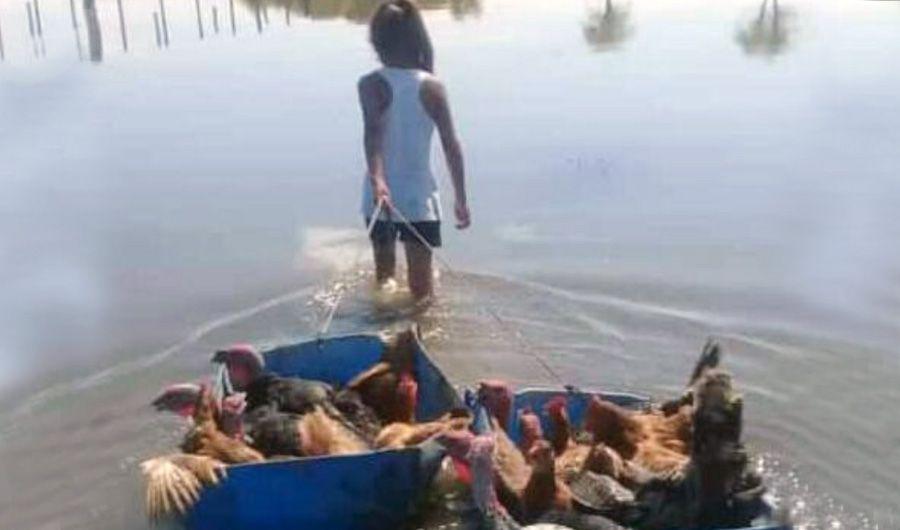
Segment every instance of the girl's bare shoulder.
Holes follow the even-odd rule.
[[[371,72],[361,77],[357,84],[359,96],[361,101],[364,106],[371,106],[382,109],[389,104],[391,97],[390,87],[386,80],[376,72]]]
[[[385,91],[390,88],[387,82],[377,71],[372,71],[360,77],[357,84],[358,89],[360,93],[371,92]]]
[[[426,74],[422,81],[420,88],[420,97],[424,104],[428,107],[445,102],[447,98],[445,86],[440,79],[432,74]]]

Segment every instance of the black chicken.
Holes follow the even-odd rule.
[[[244,419],[249,434],[276,439],[281,438],[274,426],[293,420],[291,416],[308,414],[318,408],[371,444],[383,426],[374,412],[364,404],[357,392],[347,389],[337,391],[330,385],[324,382],[292,377],[282,377],[266,371],[263,357],[252,345],[238,344],[217,352],[212,360],[216,363],[225,365],[230,383],[234,392],[244,392],[248,412]]]

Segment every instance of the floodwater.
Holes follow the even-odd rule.
[[[632,390],[663,396],[677,392],[707,336],[719,337],[746,400],[747,441],[760,453],[775,493],[793,512],[799,528],[900,528],[900,384],[900,227],[896,206],[900,203],[900,2],[851,0],[651,0],[429,0],[423,4],[466,151],[474,225],[466,233],[447,228],[439,303],[420,318],[432,355],[459,382],[495,374],[522,384],[554,384],[556,376],[580,386]],[[238,340],[272,344],[315,335],[330,301],[344,292],[331,332],[380,330],[407,314],[400,304],[373,306],[366,273],[371,268],[357,208],[363,169],[355,80],[374,65],[363,23],[373,7],[368,0],[0,0],[0,396],[0,527],[14,529],[145,529],[136,462],[174,447],[182,428],[176,419],[152,413],[147,404],[164,384],[202,376],[213,348]]]

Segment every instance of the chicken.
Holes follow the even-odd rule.
[[[523,454],[500,426],[499,422],[495,416],[492,420],[494,439],[495,486],[498,500],[515,518],[532,520],[550,508],[566,509],[570,506],[567,490],[564,484],[556,479],[552,448],[549,443],[542,439],[536,440],[532,445],[527,456]]]
[[[591,447],[583,463],[581,470],[607,476],[631,490],[637,490],[653,480],[663,479],[667,476],[651,473],[634,462],[623,459],[619,453],[602,443],[597,443]]]
[[[534,411],[529,408],[525,408],[519,412],[518,419],[520,438],[519,447],[523,454],[528,454],[536,442],[544,438],[539,416]]]
[[[459,431],[468,429],[472,421],[471,416],[466,410],[460,411],[451,411],[436,421],[417,424],[413,424],[397,422],[386,426],[375,439],[375,447],[380,449],[408,447],[419,444],[430,438],[449,431]]]
[[[250,410],[266,405],[272,405],[284,412],[303,414],[332,400],[334,392],[331,386],[324,382],[308,380],[294,377],[283,377],[268,373],[263,373],[246,386],[247,404]]]
[[[583,467],[591,450],[591,445],[575,443],[572,436],[572,427],[568,418],[567,401],[564,397],[558,396],[547,403],[546,407],[552,426],[551,444],[555,453],[555,467],[558,477],[566,483],[570,482]]]
[[[265,457],[242,440],[228,435],[221,431],[216,421],[216,410],[215,403],[209,389],[205,387],[201,388],[193,418],[194,426],[186,435],[181,447],[184,452],[211,457],[224,463],[233,464],[262,461]]]
[[[180,383],[167,386],[151,403],[159,411],[169,411],[185,418],[191,418],[194,414],[196,407],[199,394],[201,390],[201,385],[197,383]]]
[[[300,441],[301,456],[316,456],[353,454],[365,452],[369,450],[368,444],[344,425],[325,412],[323,408],[317,406],[313,411],[302,416],[297,423],[297,430]]]
[[[265,371],[263,356],[252,346],[245,344],[237,344],[215,353],[213,362],[225,365],[233,390],[245,391],[248,414],[251,418],[263,415],[273,410],[281,412],[301,415],[309,412],[317,407],[367,441],[372,441],[381,428],[381,423],[373,412],[362,401],[359,394],[351,388],[337,392],[325,382],[292,377],[282,377]],[[252,414],[263,407],[265,412]]]
[[[565,510],[571,509],[571,494],[567,486],[556,476],[555,461],[552,446],[544,440],[539,440],[532,447],[528,455],[529,459],[532,463],[531,473],[527,482],[521,493],[522,513],[526,521],[535,520],[550,509]]]
[[[302,415],[280,412],[271,407],[262,407],[251,412],[248,417],[249,427],[249,434],[253,441],[253,446],[267,456],[314,456],[361,453],[367,451],[369,447],[365,440],[350,429],[342,422],[335,419],[320,406],[316,406],[312,411]]]
[[[748,468],[749,458],[741,440],[743,407],[743,400],[732,388],[731,375],[714,367],[702,371],[692,388],[694,409],[693,416],[693,443],[690,461],[683,473],[667,483],[655,483],[639,492],[638,498],[644,507],[644,516],[638,524],[641,529],[656,530],[675,527],[704,528],[725,527],[729,528],[749,526],[752,520],[759,515],[763,505],[760,501],[765,489],[759,476]]]
[[[450,456],[456,461],[467,461],[471,471],[471,488],[473,500],[481,518],[479,527],[488,530],[535,530],[551,528],[561,530],[619,530],[619,526],[604,517],[579,513],[568,510],[549,509],[534,520],[533,524],[524,527],[511,516],[498,498],[495,480],[497,475],[496,462],[497,437],[490,435],[475,436],[467,432],[451,432],[438,437],[438,441],[446,447]],[[543,463],[552,463],[552,455],[546,442],[540,442],[535,448],[540,452],[544,452],[545,456],[534,456]]]
[[[357,391],[348,388],[344,388],[335,393],[333,400],[333,404],[338,413],[352,425],[354,431],[368,441],[373,442],[383,427],[382,423],[373,409],[365,404]]]
[[[513,400],[513,392],[509,384],[504,381],[498,380],[484,380],[479,383],[477,394],[479,402],[483,404],[489,414],[498,421],[499,426],[504,430],[506,430],[512,412]]]
[[[496,418],[492,418],[491,422],[495,440],[494,458],[496,467],[498,496],[504,505],[515,511],[519,509],[520,495],[529,480],[531,472],[531,467],[524,454],[520,451],[502,428]]]
[[[695,403],[696,385],[710,371],[715,372],[720,362],[721,354],[719,344],[709,340],[704,347],[689,379],[687,390],[680,398],[664,403],[661,407],[639,412],[630,411],[597,397],[590,401],[586,415],[584,428],[594,435],[596,441],[605,443],[627,460],[633,461],[652,472],[663,473],[677,473],[683,470],[692,451],[692,435]]]
[[[264,358],[253,346],[246,344],[235,344],[226,349],[217,351],[212,358],[213,363],[225,365],[229,381],[234,391],[245,391],[248,410],[252,410],[262,406],[275,406],[279,411],[300,414],[308,412],[315,406],[328,402],[333,398],[334,391],[328,383],[293,377],[283,377],[265,371]]]
[[[388,362],[380,362],[369,369],[358,375],[347,384],[347,389],[357,392],[364,404],[374,410],[378,418],[383,422],[387,424],[398,422],[411,423],[415,422],[415,408],[417,396],[417,385],[411,373],[397,373]]]
[[[399,422],[406,423],[414,423],[418,388],[414,375],[414,363],[417,340],[415,329],[411,329],[398,334],[386,344],[380,361],[355,377],[346,385],[346,389],[358,393],[363,403],[374,410],[379,419],[386,424]]]
[[[685,447],[678,437],[679,430],[670,426],[678,420],[680,416],[669,418],[657,412],[636,412],[625,409],[595,396],[590,400],[585,416],[584,429],[593,435],[595,442],[607,445],[627,460],[631,460],[652,472],[673,472],[683,469],[689,459],[685,453],[676,449]]]
[[[146,483],[145,510],[150,519],[156,521],[169,516],[184,515],[199,498],[202,487],[219,483],[226,473],[224,464],[212,458],[205,456],[185,454],[173,454],[150,459],[141,463],[140,467]]]
[[[250,447],[244,440],[241,416],[244,406],[242,395],[238,394],[225,398],[220,405],[213,397],[209,388],[205,384],[183,383],[167,387],[160,396],[153,401],[153,405],[159,410],[168,410],[192,419],[192,426],[186,434],[180,448],[187,453],[205,455],[226,463],[243,463],[263,460],[262,455]]]

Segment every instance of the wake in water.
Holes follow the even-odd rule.
[[[897,528],[896,514],[885,513],[878,515],[867,515],[861,512],[853,513],[849,511],[832,497],[816,491],[805,482],[797,471],[774,456],[769,454],[760,456],[757,460],[757,470],[764,478],[773,500],[782,510],[781,516],[783,520],[793,521],[795,530],[885,530]]]
[[[542,283],[466,273],[445,274],[438,288],[438,300],[426,310],[414,305],[402,283],[390,291],[374,291],[372,274],[363,266],[339,271],[329,283],[284,294],[206,322],[168,348],[39,393],[4,419],[0,463],[21,479],[18,488],[3,488],[0,512],[16,506],[66,506],[75,500],[67,489],[48,494],[39,478],[62,468],[88,478],[78,493],[78,503],[96,507],[89,514],[38,508],[21,511],[9,520],[21,528],[37,527],[56,520],[71,528],[144,528],[137,489],[136,461],[171,444],[177,426],[152,414],[146,403],[162,382],[208,372],[208,352],[237,339],[274,344],[316,336],[324,317],[337,306],[328,334],[375,332],[410,319],[418,321],[432,355],[454,382],[471,383],[490,374],[504,377],[520,385],[556,385],[534,357],[538,356],[565,380],[585,388],[631,390],[665,397],[679,386],[699,344],[712,333],[726,338],[730,361],[746,386],[749,442],[766,450],[758,462],[773,495],[800,530],[873,529],[895,528],[894,513],[864,515],[841,507],[854,499],[855,467],[844,446],[827,447],[828,439],[818,440],[817,454],[832,455],[826,460],[810,460],[804,431],[815,432],[815,401],[785,393],[803,384],[778,378],[779,370],[792,370],[780,354],[766,358],[759,351],[800,349],[808,357],[809,349],[760,332],[707,321],[701,311],[646,303],[610,295],[603,285],[590,285],[576,293]],[[78,440],[81,448],[77,462],[51,445],[62,437]],[[827,465],[833,481],[811,480],[808,470]],[[824,484],[849,494],[839,501],[822,493]],[[792,425],[799,435],[779,439],[781,424]],[[883,482],[874,485],[885,493],[898,484]],[[72,431],[71,425],[91,425],[91,429]],[[727,339],[753,336],[758,342]],[[62,416],[71,419],[60,425],[54,418]],[[785,466],[782,461],[797,461],[796,467]],[[842,389],[836,388],[830,397],[840,396]],[[782,407],[784,398],[795,406]],[[805,357],[795,353],[787,361]]]

